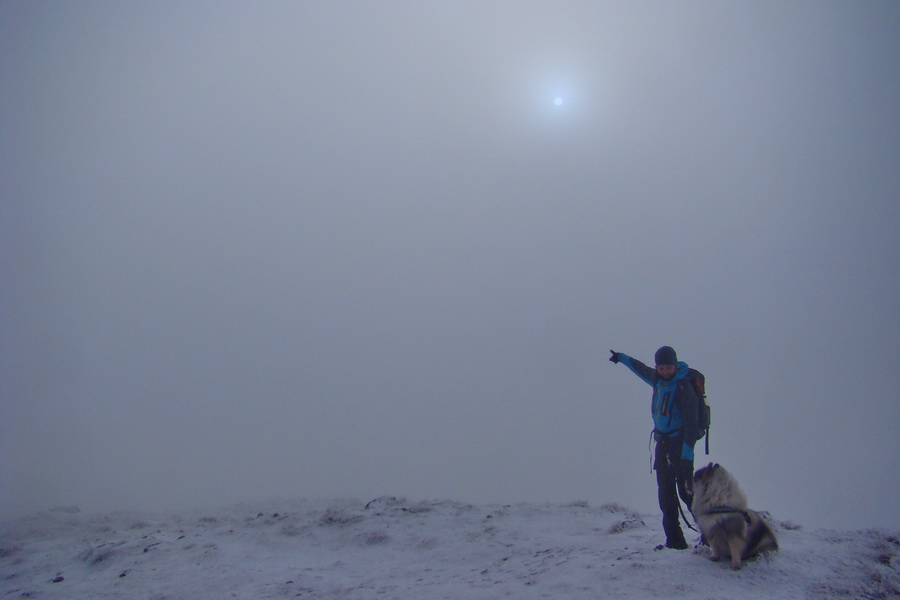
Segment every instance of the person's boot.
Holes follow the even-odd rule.
[[[687,549],[688,545],[686,541],[676,516],[674,519],[665,519],[663,524],[666,535],[666,542],[665,547],[675,549]]]

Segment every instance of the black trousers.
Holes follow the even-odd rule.
[[[654,468],[656,472],[659,505],[663,515],[663,526],[666,536],[668,545],[680,545],[685,543],[679,520],[679,495],[689,508],[692,500],[692,472],[692,468],[684,468],[681,457],[683,443],[681,435],[670,437],[665,437],[658,440],[655,451]]]

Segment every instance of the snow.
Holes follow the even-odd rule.
[[[173,514],[83,514],[76,508],[58,509],[0,523],[0,598],[198,600],[289,598],[324,599],[474,599],[509,598],[596,599],[600,598],[733,600],[766,598],[881,599],[900,597],[900,544],[897,533],[881,530],[848,531],[810,530],[772,519],[782,550],[746,564],[741,571],[732,571],[727,562],[711,563],[708,548],[699,545],[688,551],[654,550],[662,535],[658,515],[639,514],[618,505],[556,504],[476,505],[450,501],[415,501],[384,497],[369,501],[306,500],[272,501]]]

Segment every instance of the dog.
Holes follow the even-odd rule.
[[[718,464],[711,463],[705,467],[698,469],[693,476],[693,496],[691,510],[705,540],[711,548],[711,560],[718,561],[723,557],[730,556],[732,569],[740,569],[744,561],[761,553],[778,550],[778,544],[773,531],[758,513],[749,509],[746,497],[734,478],[726,469]]]

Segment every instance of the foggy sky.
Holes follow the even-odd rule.
[[[896,381],[900,240],[900,5],[894,2],[68,2],[7,1],[0,5],[2,355],[0,363],[0,517],[74,504],[86,510],[163,510],[269,498],[401,496],[478,502],[609,501],[657,514],[649,451],[649,387],[606,357],[613,348],[648,362],[664,343],[707,376],[713,420],[709,458],[736,474],[754,507],[810,527],[900,526],[900,414]]]

